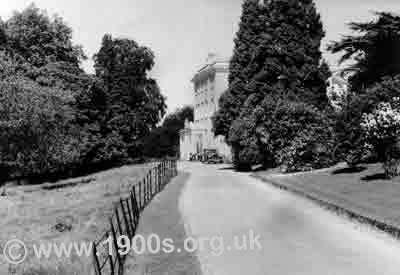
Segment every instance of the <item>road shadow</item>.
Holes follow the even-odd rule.
[[[230,167],[226,167],[218,168],[218,170],[230,170],[234,171],[235,170],[233,166],[228,166]]]
[[[217,169],[220,170],[227,170],[234,171],[239,173],[243,173],[256,172],[265,171],[267,170],[264,166],[260,165],[258,165],[251,167],[251,169],[247,171],[242,171],[236,170],[234,166],[233,165],[231,166],[224,167]]]
[[[332,171],[331,175],[332,174],[335,175],[342,174],[346,174],[359,173],[367,169],[367,167],[363,166],[357,166],[355,167],[350,167],[342,168]]]
[[[385,174],[386,173],[375,173],[377,174],[369,175],[365,176],[361,178],[362,181],[366,181],[369,182],[367,181],[383,180],[388,180]]]

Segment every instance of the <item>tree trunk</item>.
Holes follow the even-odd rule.
[[[400,176],[400,159],[394,158],[390,158],[384,162],[383,166],[385,173],[386,177],[389,179],[399,176]]]
[[[390,179],[395,177],[400,176],[400,138],[397,138],[397,139],[391,142],[386,147],[385,154],[385,160],[383,164],[383,167],[385,172],[386,178]]]

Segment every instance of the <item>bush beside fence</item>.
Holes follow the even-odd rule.
[[[93,242],[92,250],[94,268],[96,275],[122,275],[124,271],[124,263],[127,256],[123,256],[118,252],[119,248],[117,243],[118,237],[125,236],[131,240],[135,236],[137,227],[139,222],[140,214],[156,194],[159,193],[172,178],[177,175],[177,164],[176,160],[164,160],[159,163],[148,172],[144,178],[132,186],[129,196],[123,199],[121,198],[117,205],[115,206],[113,214],[110,218],[110,227],[97,241]],[[111,237],[112,241],[112,248],[104,245],[104,242]]]

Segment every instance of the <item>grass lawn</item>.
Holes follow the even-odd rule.
[[[348,169],[344,163],[335,167],[312,172],[291,174],[281,174],[265,171],[255,173],[256,177],[261,178],[265,181],[274,183],[292,190],[301,192],[312,197],[329,203],[351,211],[359,215],[400,228],[400,179],[385,180],[383,176],[382,164],[370,164],[360,165],[359,169],[353,170]]]
[[[90,242],[96,240],[108,227],[108,219],[112,212],[114,203],[118,202],[119,198],[127,195],[129,188],[140,180],[152,164],[144,164],[142,165],[126,166],[90,175],[85,177],[61,181],[55,184],[48,184],[33,186],[6,186],[0,197],[0,249],[2,253],[5,242],[14,238],[24,241],[30,253],[24,263],[16,267],[16,274],[33,275],[58,274],[91,274],[92,267],[91,263],[92,259],[75,257],[59,259],[53,258],[39,261],[32,256],[31,244],[73,242]],[[9,266],[1,252],[0,261],[0,274],[9,274]]]

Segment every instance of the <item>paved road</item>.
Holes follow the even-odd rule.
[[[213,166],[207,166],[200,164],[183,163],[180,168],[190,174],[179,198],[179,211],[185,222],[186,234],[201,239],[214,238],[214,246],[204,244],[203,249],[197,254],[203,274],[228,275],[258,274],[285,275],[393,275],[400,275],[400,242],[395,241],[385,235],[355,224],[328,211],[307,200],[277,189],[253,178],[246,174],[238,174],[226,169],[218,169]],[[250,231],[260,235],[262,249],[257,249],[255,242],[252,250],[248,241],[246,251],[235,249],[234,237],[249,235]],[[219,237],[223,237],[225,251],[220,255],[220,241]]]

